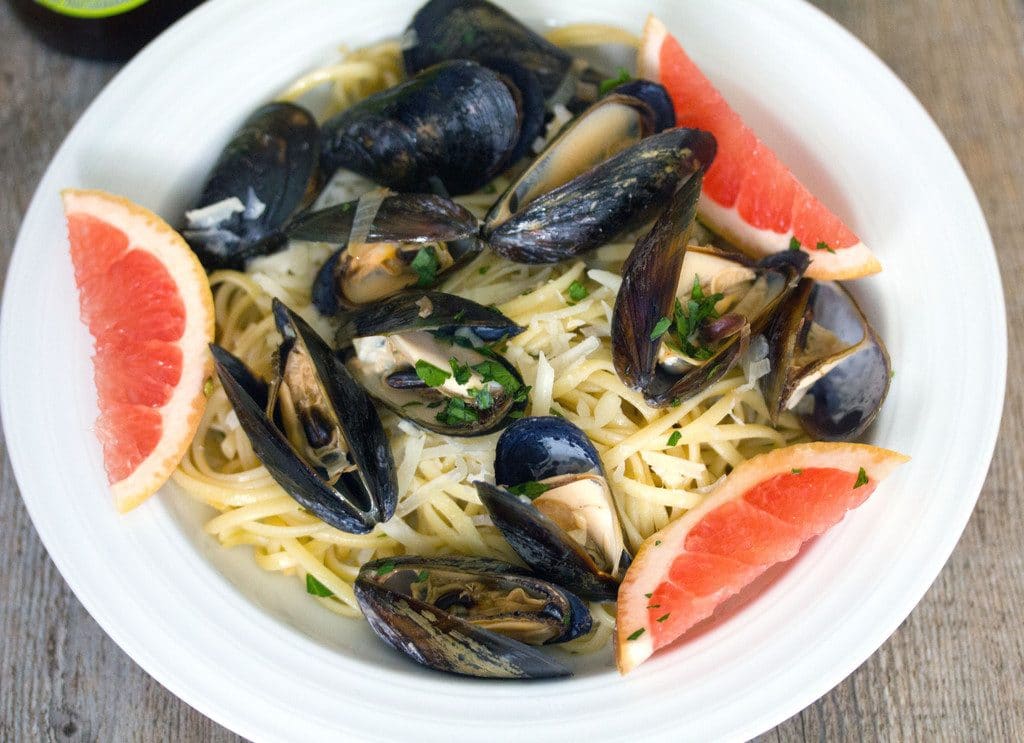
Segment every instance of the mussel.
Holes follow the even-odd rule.
[[[256,455],[283,489],[307,510],[330,525],[347,532],[364,533],[393,515],[397,502],[397,481],[390,447],[371,399],[354,381],[341,362],[309,325],[276,298],[273,303],[274,318],[283,340],[277,354],[276,374],[269,387],[251,373],[239,359],[217,345],[211,345],[218,376]]]
[[[319,185],[318,166],[320,131],[314,116],[302,107],[288,103],[271,103],[261,107],[248,117],[218,158],[193,208],[186,213],[186,223],[181,232],[207,270],[226,268],[241,269],[249,258],[281,250],[287,241],[280,228],[290,216],[315,198]]]
[[[505,563],[490,559],[458,557],[431,558],[405,556],[375,560],[363,566],[353,586],[358,602],[372,629],[382,640],[419,663],[436,670],[470,676],[490,678],[546,678],[572,675],[564,665],[529,646],[566,642],[590,631],[592,619],[584,603],[570,592]]]
[[[853,298],[841,284],[804,279],[780,308],[767,332],[771,369],[762,386],[773,422],[787,408],[794,409],[802,425],[815,440],[848,440],[859,436],[875,418],[888,391],[891,377],[891,366],[886,348]]]
[[[613,362],[620,377],[629,387],[642,391],[648,404],[658,407],[691,397],[720,379],[740,359],[751,336],[761,332],[787,294],[794,288],[808,265],[808,257],[799,250],[776,254],[755,263],[732,251],[696,246],[688,247],[702,178],[699,172],[684,183],[648,234],[639,240],[622,268],[623,281],[615,303],[612,326]]]
[[[543,95],[552,104],[563,103],[576,110],[597,98],[601,81],[609,76],[590,67],[534,32],[503,10],[485,0],[429,0],[415,15],[407,32],[409,44],[403,53],[406,70],[411,74],[442,61],[457,59],[470,59],[489,65],[494,60],[507,60],[528,71],[536,77]]]
[[[432,181],[439,180],[451,195],[473,192],[491,180],[507,163],[520,138],[522,121],[521,98],[511,83],[494,72],[471,61],[463,60],[441,63],[424,70],[411,79],[369,97],[339,113],[323,124],[321,167],[326,175],[343,166],[397,191],[430,192]]]
[[[456,436],[475,436],[498,430],[523,413],[529,389],[514,366],[486,344],[519,334],[523,329],[495,310],[453,295],[437,292],[404,294],[351,313],[337,333],[338,348],[349,349],[349,368],[369,393],[400,416],[434,432]]]
[[[558,417],[529,417],[515,422],[502,433],[496,448],[495,473],[496,486],[482,481],[475,483],[480,498],[495,524],[518,555],[538,574],[591,600],[614,600],[620,580],[630,562],[614,501],[597,451],[584,432],[570,422]]]
[[[474,257],[484,247],[477,236],[477,221],[469,211],[446,198],[429,194],[394,194],[383,198],[364,239],[357,246],[348,243],[359,201],[348,202],[301,215],[291,222],[286,231],[289,238],[340,244],[340,248],[325,263],[314,282],[313,301],[324,315],[335,315],[341,308],[352,309],[387,298],[412,287],[432,288],[444,273]]]
[[[488,214],[482,234],[494,251],[511,260],[529,263],[544,263],[564,260],[592,249],[644,224],[664,208],[681,182],[712,162],[715,152],[715,139],[710,133],[689,129],[671,129],[645,137],[644,133],[653,129],[655,118],[649,107],[636,97],[613,95],[603,99],[568,126],[545,150],[517,182],[513,183]],[[619,146],[636,142],[622,150]]]

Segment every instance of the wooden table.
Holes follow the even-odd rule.
[[[1006,289],[1010,339],[1010,377],[1001,436],[983,493],[956,551],[920,605],[880,650],[829,694],[764,736],[764,740],[848,739],[917,740],[1024,740],[1024,525],[1020,497],[1024,489],[1024,383],[1020,374],[1024,332],[1024,136],[1024,0],[814,0],[817,4],[875,50],[911,88],[937,121],[960,158],[980,198],[995,241]],[[50,562],[27,517],[4,449],[0,486],[0,740],[234,740],[238,738],[170,694],[127,657],[84,611]],[[0,206],[0,273],[5,274],[18,225],[43,169],[78,116],[119,68],[115,65],[75,61],[49,52],[27,35],[3,3],[0,10],[0,164],[4,193]]]

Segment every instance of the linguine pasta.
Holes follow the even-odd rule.
[[[645,538],[698,504],[724,473],[756,454],[792,443],[803,435],[795,419],[788,413],[772,428],[761,392],[738,368],[710,388],[675,407],[653,409],[619,380],[612,365],[610,326],[621,266],[633,243],[608,244],[582,260],[551,266],[518,265],[486,251],[442,282],[438,289],[497,307],[526,331],[510,340],[504,354],[531,387],[528,415],[562,415],[585,431],[601,454],[629,548],[634,552]],[[395,516],[364,536],[341,532],[306,512],[280,488],[256,457],[219,382],[213,381],[207,406],[195,440],[172,478],[192,496],[218,511],[205,527],[224,547],[250,546],[260,568],[297,576],[323,606],[345,616],[360,616],[352,585],[363,562],[402,554],[439,555],[452,553],[492,557],[519,562],[477,498],[473,480],[492,479],[496,434],[472,438],[448,437],[419,429],[387,411],[381,411],[397,465],[399,500]],[[293,242],[284,252],[252,261],[246,272],[219,270],[209,276],[215,299],[217,342],[265,377],[270,377],[271,356],[280,342],[270,309],[272,297],[278,297],[330,341],[334,329],[309,303],[313,275],[333,249],[331,245]],[[315,70],[296,81],[281,97],[293,100],[329,85],[328,114],[401,80],[400,43],[388,42],[349,53],[338,63]],[[562,647],[574,652],[590,652],[605,646],[613,633],[614,607],[593,604],[594,631]],[[552,32],[557,43],[630,41],[623,32],[567,27]],[[508,182],[501,179],[479,193],[455,199],[481,217]],[[336,188],[329,187],[324,198],[338,200]]]

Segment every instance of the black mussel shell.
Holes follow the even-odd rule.
[[[469,330],[486,342],[513,337],[525,330],[497,310],[455,295],[433,291],[409,293],[363,308],[348,315],[336,335],[336,344],[340,349],[349,346],[354,338],[391,334],[417,330],[436,331],[452,336],[461,327]]]
[[[487,509],[495,526],[500,530],[508,543],[524,562],[539,574],[561,585],[566,586],[584,598],[597,601],[614,601],[617,595],[619,581],[599,569],[591,557],[552,520],[532,505],[507,490],[482,481],[474,483],[481,501]]]
[[[764,330],[775,310],[797,283],[808,265],[808,257],[799,250],[770,255],[756,264],[737,254],[731,260],[752,270],[770,289],[771,295],[752,317],[730,317],[722,324],[724,340],[704,363],[677,374],[664,370],[657,360],[662,341],[656,330],[658,323],[672,317],[687,247],[691,235],[702,178],[699,173],[683,184],[666,210],[647,234],[638,241],[622,269],[623,281],[616,299],[612,324],[613,361],[617,372],[627,386],[643,392],[647,403],[655,407],[666,406],[693,396],[718,381],[735,365],[746,350],[750,338]]]
[[[376,269],[381,291],[368,292],[375,302],[414,288],[431,288],[445,275],[469,261],[484,248],[477,236],[477,220],[469,211],[447,198],[430,194],[396,194],[383,199],[366,238],[366,244],[385,243],[393,244],[403,270],[397,272],[394,264],[387,267],[378,264]],[[312,290],[313,303],[323,315],[334,315],[343,309],[355,309],[368,303],[362,299],[357,300],[346,295],[346,282],[358,280],[350,273],[357,264],[346,259],[346,248],[358,202],[354,201],[307,213],[293,220],[286,230],[289,238],[341,244],[341,248],[329,257],[316,276]],[[415,270],[415,260],[420,250],[433,251],[434,279],[426,282]],[[361,286],[366,290],[370,286],[365,279],[368,266],[365,260],[359,264]],[[446,264],[439,264],[438,250],[446,254]]]
[[[496,73],[468,60],[445,62],[424,70],[413,78],[394,87],[371,96],[333,117],[323,125],[321,168],[327,176],[343,166],[397,191],[429,192],[432,178],[439,179],[451,195],[473,192],[488,182],[504,167],[520,137],[521,116],[514,93]]]
[[[254,396],[253,375],[239,373],[245,367],[238,359],[219,346],[211,345],[217,373],[258,458],[287,493],[306,509],[330,525],[350,533],[367,533],[377,523],[388,520],[393,514],[397,503],[397,481],[391,451],[381,423],[372,402],[322,340],[304,321],[275,298],[274,314],[284,339],[280,353],[282,366],[291,346],[298,343],[303,345],[340,424],[355,471],[342,473],[334,486],[327,483],[322,472],[304,460],[265,409],[266,391],[261,398]]]
[[[225,268],[242,269],[247,259],[279,250],[287,243],[279,229],[292,214],[315,196],[319,181],[317,164],[319,156],[320,129],[313,115],[301,107],[288,103],[272,103],[261,107],[249,116],[225,148],[210,173],[193,210],[204,208],[235,198],[242,205],[242,211],[230,211],[220,218],[198,219],[193,214],[181,231],[207,270]]]
[[[525,26],[503,10],[484,0],[429,0],[415,15],[408,30],[414,35],[413,44],[403,52],[406,70],[411,75],[439,62],[456,59],[468,59],[483,63],[496,59],[511,61],[535,74],[545,98],[551,98],[562,85],[573,61],[571,56]]]
[[[680,182],[711,163],[715,152],[715,140],[711,134],[699,130],[673,129],[645,138],[564,184],[538,196],[503,220],[484,229],[484,235],[494,251],[511,260],[529,263],[557,262],[575,256],[609,242],[618,235],[638,227],[649,220],[670,201]]]
[[[650,108],[654,115],[654,122],[653,133],[658,133],[676,126],[676,117],[673,103],[667,91],[661,84],[642,79],[635,79],[622,84],[616,87],[611,91],[611,95],[625,96],[636,98],[645,102]]]
[[[484,346],[485,342],[513,336],[524,330],[499,312],[454,295],[437,292],[416,292],[392,298],[350,313],[337,333],[336,342],[349,359],[349,366],[369,393],[400,416],[428,430],[451,436],[476,436],[498,430],[523,413],[528,401],[526,387],[517,369],[498,353]],[[423,360],[448,376],[452,357],[468,371],[469,381],[455,391],[446,384],[428,386],[416,373],[414,365]],[[490,393],[486,398],[473,395],[485,389]],[[365,339],[360,346],[356,339]]]
[[[562,475],[595,473],[603,475],[603,469],[599,455],[589,438],[581,429],[565,419],[553,416],[524,417],[511,425],[499,436],[495,456],[495,480],[500,486],[509,487],[530,481],[537,481]]]
[[[856,439],[876,417],[887,394],[891,379],[891,365],[886,348],[849,292],[838,282],[820,282],[804,279],[779,310],[767,332],[771,370],[762,383],[773,421],[789,406],[797,390],[810,386],[794,409],[802,425],[814,439],[831,441]]]

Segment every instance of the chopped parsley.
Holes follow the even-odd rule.
[[[856,489],[868,483],[869,481],[868,475],[863,467],[859,468],[857,479],[854,484],[853,488]]]
[[[487,273],[490,267],[486,265],[483,265],[485,266],[481,266],[478,270],[479,275],[483,275]]]
[[[452,370],[452,375],[458,384],[465,384],[469,381],[472,372],[470,366],[462,363],[454,356],[449,358],[449,363]]]
[[[415,366],[415,370],[418,377],[429,387],[437,387],[443,385],[452,375],[427,361],[421,359],[416,361]]]
[[[714,355],[714,351],[709,347],[696,342],[698,331],[704,322],[716,319],[720,316],[714,306],[725,296],[720,293],[705,295],[701,286],[699,277],[695,276],[689,299],[684,306],[677,298],[673,314],[674,324],[674,334],[679,342],[679,350],[691,357],[704,360]]]
[[[468,394],[475,399],[478,409],[483,410],[487,410],[493,407],[494,402],[493,397],[488,387],[486,386],[479,388],[472,388],[467,390]]]
[[[675,447],[681,439],[681,432],[677,430],[673,432],[670,436],[667,441],[667,445],[670,447]]]
[[[456,426],[461,424],[472,423],[478,421],[479,417],[476,411],[469,407],[463,399],[459,397],[449,398],[446,407],[436,415],[436,419],[440,422],[450,426]]]
[[[664,316],[659,319],[654,328],[650,334],[650,340],[656,340],[663,336],[668,330],[672,323],[670,318]]]
[[[464,318],[465,314],[465,309],[460,309],[462,310],[457,311],[453,317],[454,322],[460,322]]]
[[[427,570],[422,570],[418,572],[418,573],[416,578],[411,582],[416,583],[421,583],[425,582],[428,578],[429,574]]]
[[[800,468],[791,468],[791,473],[795,475],[800,475],[804,471]]]
[[[623,67],[619,67],[616,71],[617,73],[615,77],[605,79],[600,82],[598,90],[600,96],[606,95],[618,86],[630,81],[632,78],[628,70]]]
[[[671,613],[667,613],[662,616],[656,619],[656,621],[660,623],[665,621],[669,618],[670,614]]]
[[[795,236],[790,238],[788,250],[792,251],[797,251],[801,250],[801,243]]]
[[[833,255],[837,252],[826,243],[822,241],[818,241],[816,245],[816,250],[823,250],[827,251]]]
[[[653,594],[651,593],[644,593],[645,597],[650,598],[651,598]]]
[[[645,630],[644,628],[640,628],[630,634],[627,638],[628,641],[632,641],[636,640],[643,634]]]
[[[324,585],[311,574],[306,574],[306,589],[308,594],[321,597],[330,597],[335,595],[331,590]]]
[[[382,576],[387,574],[395,570],[396,566],[395,562],[392,560],[386,560],[385,562],[379,565],[376,569],[377,575]]]
[[[589,294],[588,290],[580,281],[575,280],[568,286],[568,292],[570,304],[574,304],[579,302],[586,298]]]
[[[661,608],[661,604],[652,604],[645,607],[648,609],[652,609]]]
[[[482,379],[485,383],[492,382],[499,384],[506,392],[512,396],[515,402],[521,402],[525,400],[531,387],[522,385],[512,372],[499,362],[495,360],[487,360],[471,367]]]
[[[657,540],[654,542],[655,546],[659,546],[662,544],[661,540]]]
[[[549,414],[561,418],[565,418],[564,414],[559,410],[553,406],[549,408]]]
[[[549,490],[550,486],[544,484],[536,481],[528,481],[508,488],[513,494],[518,495],[525,496],[533,500]]]
[[[410,265],[411,269],[418,275],[418,280],[415,286],[419,288],[426,288],[434,285],[436,281],[440,265],[437,255],[433,246],[427,246],[419,250]]]

